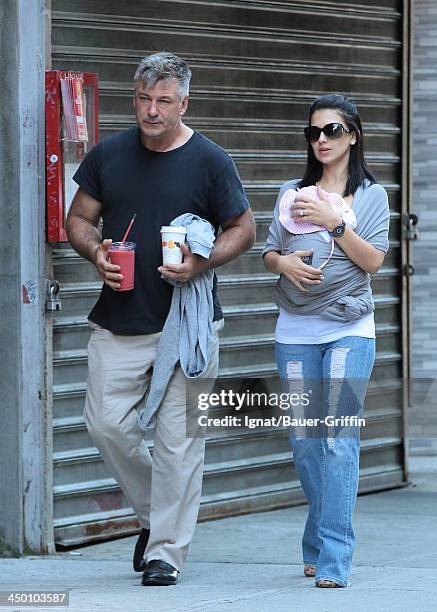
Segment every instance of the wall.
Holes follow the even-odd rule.
[[[44,192],[44,0],[6,0],[0,4],[0,91],[0,132],[3,138],[0,153],[1,176],[0,181],[0,282],[1,340],[0,344],[2,420],[0,431],[0,534],[3,547],[18,555],[24,552],[48,552],[51,548],[51,460],[51,439],[46,400],[45,273]]]
[[[437,370],[437,226],[437,22],[437,2],[433,0],[415,0],[414,68],[413,149],[413,194],[412,211],[419,215],[420,240],[413,245],[413,261],[415,269],[413,280],[412,306],[413,318],[413,376],[419,378],[434,378]],[[437,455],[437,440],[412,440],[412,452],[430,452],[433,448]],[[431,418],[436,419],[429,405],[422,417],[424,426],[429,426]]]
[[[0,86],[3,100],[7,99],[9,104],[0,106],[0,132],[2,136],[2,145],[0,149],[0,166],[1,170],[0,187],[0,310],[2,314],[1,324],[0,358],[2,365],[0,369],[1,411],[3,421],[8,423],[8,427],[0,428],[0,523],[0,546],[9,548],[15,551],[19,548],[22,534],[22,519],[20,509],[22,494],[22,481],[19,461],[10,461],[12,457],[18,458],[20,451],[20,423],[21,419],[20,404],[20,352],[21,336],[19,312],[19,240],[20,226],[19,209],[16,205],[16,196],[19,191],[18,144],[16,136],[18,129],[18,114],[9,112],[11,108],[18,108],[18,90],[13,84],[17,81],[17,9],[15,0],[6,0],[0,4],[0,55],[1,59]]]

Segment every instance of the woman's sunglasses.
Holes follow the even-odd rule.
[[[327,138],[332,140],[340,138],[344,133],[348,133],[354,130],[345,127],[340,123],[330,123],[321,128],[314,126],[307,126],[304,130],[305,137],[307,141],[313,143],[320,139],[320,134],[323,132]]]

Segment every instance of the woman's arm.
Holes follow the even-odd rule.
[[[344,234],[340,237],[333,237],[343,251],[355,264],[368,273],[376,273],[382,265],[385,257],[385,253],[370,244],[359,236],[350,228],[346,227]]]
[[[274,251],[270,251],[264,254],[264,264],[269,271],[275,274],[283,274],[299,289],[303,292],[310,291],[302,285],[319,285],[323,279],[323,275],[321,271],[306,264],[302,261],[301,257],[311,255],[312,251],[296,251],[287,255],[280,255],[280,253]]]
[[[313,251],[296,251],[290,254],[285,255],[281,255],[283,244],[283,235],[285,231],[279,220],[279,205],[281,197],[287,188],[295,187],[295,181],[282,185],[277,199],[273,215],[273,219],[269,229],[266,245],[263,254],[263,259],[265,267],[272,273],[285,276],[300,290],[305,293],[309,291],[302,284],[312,285],[321,283],[323,276],[321,271],[306,264],[302,261],[301,257],[311,255]]]
[[[368,273],[375,273],[380,269],[385,257],[385,252],[377,248],[364,239],[359,236],[351,228],[347,227],[342,237],[333,237],[338,245],[349,258],[355,264]],[[305,220],[326,227],[330,232],[343,221],[332,209],[328,200],[319,190],[319,196],[322,202],[318,202],[307,197],[298,195],[294,203],[291,207],[292,214],[297,215],[299,210],[304,210],[305,216]],[[387,208],[387,220],[388,218],[388,204],[382,200],[378,203]],[[379,214],[375,209],[375,214]],[[385,201],[386,195],[384,191]]]

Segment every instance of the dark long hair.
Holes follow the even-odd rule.
[[[377,181],[366,164],[364,157],[364,142],[361,122],[359,117],[357,108],[354,103],[344,96],[336,94],[329,94],[318,97],[311,105],[309,112],[309,119],[308,124],[311,125],[311,119],[314,113],[319,110],[332,109],[338,112],[342,117],[348,128],[353,130],[356,135],[356,144],[351,146],[348,167],[348,178],[343,196],[354,194],[358,187],[363,184],[366,177],[372,184]],[[307,157],[307,165],[304,175],[299,184],[300,189],[302,187],[313,185],[322,178],[323,170],[323,165],[315,156],[312,146],[308,142]]]

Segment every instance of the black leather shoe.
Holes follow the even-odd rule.
[[[139,535],[137,542],[135,546],[133,558],[133,567],[135,572],[143,572],[146,568],[146,563],[144,559],[144,553],[149,539],[150,531],[146,529],[142,528]]]
[[[147,565],[143,574],[142,583],[143,586],[161,586],[174,585],[177,583],[179,572],[171,565],[161,560],[151,560]]]

